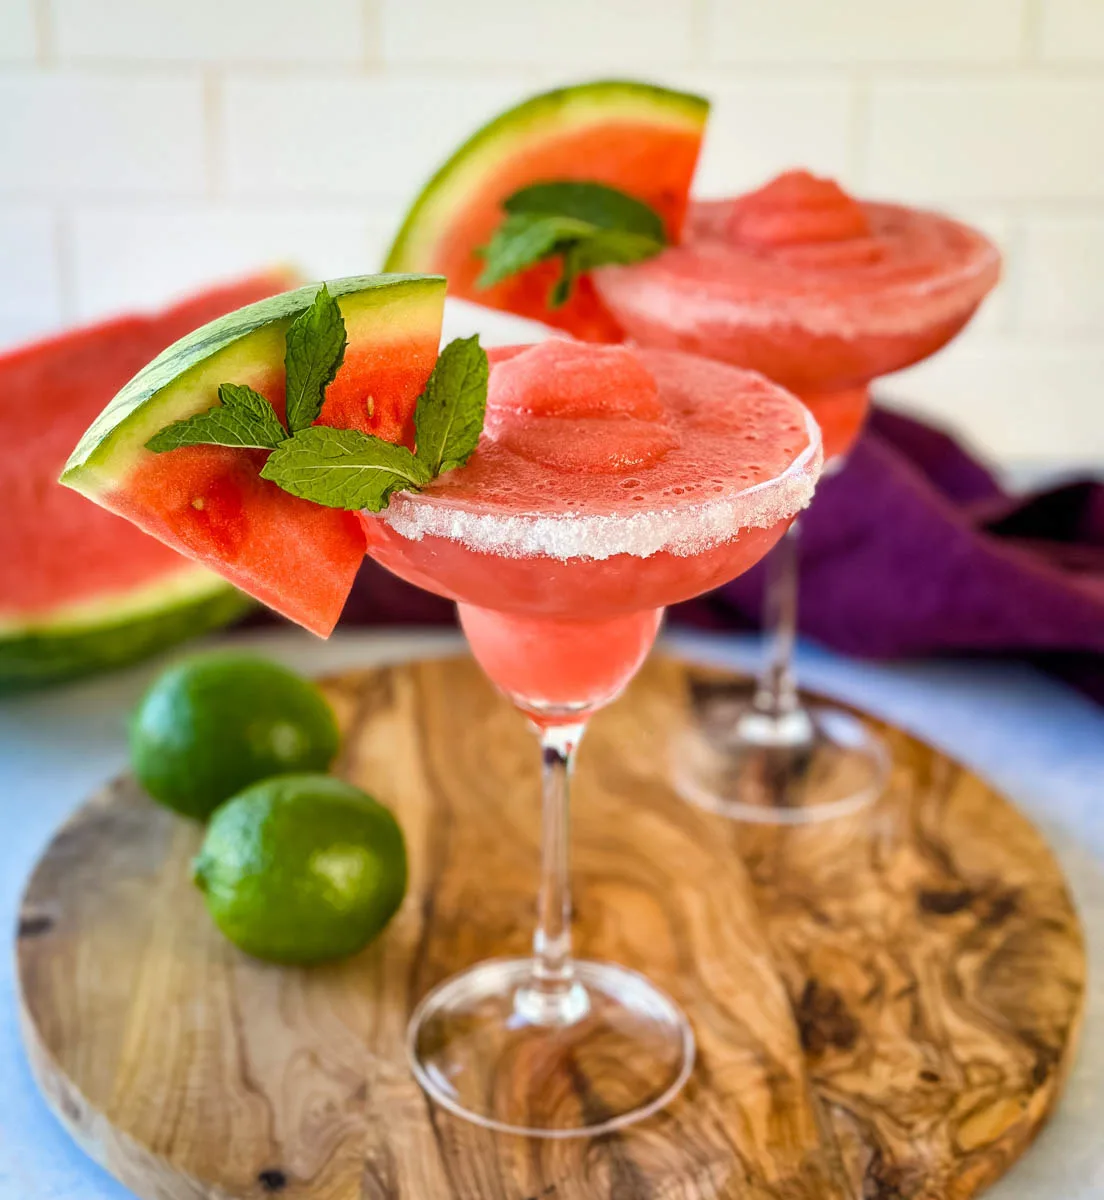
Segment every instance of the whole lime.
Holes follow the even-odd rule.
[[[205,894],[207,906],[221,932],[248,955],[280,963],[307,964],[345,956],[359,951],[383,930],[402,902],[407,882],[407,858],[402,830],[389,810],[363,791],[326,774],[276,777],[251,786],[219,808],[212,818],[194,868],[195,883]]]
[[[340,736],[332,709],[315,685],[285,668],[264,659],[242,653],[214,652],[188,658],[164,672],[146,693],[132,719],[130,729],[131,764],[138,779],[153,798],[184,815],[204,821],[221,802],[255,781],[282,774],[326,770],[338,752]]]

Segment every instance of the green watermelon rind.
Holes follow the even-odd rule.
[[[318,285],[312,284],[250,304],[204,326],[169,346],[125,385],[87,430],[62,471],[61,482],[94,498],[123,480],[153,434],[168,424],[209,407],[216,400],[218,383],[230,382],[250,383],[248,371],[258,364],[282,363],[286,329],[313,302]],[[447,282],[441,275],[380,274],[327,281],[327,287],[342,309],[352,344],[359,318],[367,318],[377,328],[400,330],[399,308],[406,303],[416,312],[419,302],[438,305]],[[381,326],[376,310],[388,309],[387,323]]]
[[[188,639],[219,629],[256,607],[255,602],[207,570],[184,564],[181,572],[122,597],[100,598],[92,603],[27,623],[5,622],[0,626],[0,696],[18,693],[131,664]]]
[[[682,125],[695,130],[703,130],[711,107],[706,97],[633,80],[604,80],[552,90],[535,96],[498,116],[465,141],[431,177],[410,209],[386,257],[383,270],[392,272],[424,268],[428,249],[435,247],[461,197],[472,194],[516,143],[531,140],[537,131],[552,135],[576,119],[586,119],[592,112],[602,118],[626,115],[643,116],[660,123]]]

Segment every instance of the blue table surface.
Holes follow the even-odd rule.
[[[847,660],[805,645],[799,654],[802,677],[810,686],[858,704],[917,733],[986,776],[1027,811],[1047,835],[1065,869],[1086,926],[1091,961],[1100,964],[1104,940],[1104,712],[1074,692],[1028,668],[1010,664],[948,663],[866,664]],[[152,664],[85,683],[0,703],[0,774],[4,831],[0,843],[0,928],[14,929],[20,894],[33,864],[59,822],[95,788],[125,764],[124,717],[159,665]],[[21,1051],[11,953],[0,954],[0,1200],[122,1200],[131,1195],[76,1148],[40,1100]],[[1104,1200],[1104,989],[1097,974],[1092,979],[1080,1054],[1058,1113],[1028,1154],[987,1195],[994,1200]],[[293,631],[236,636],[301,669],[312,671],[450,652],[460,645],[451,634],[347,634],[323,644]],[[669,638],[669,647],[701,660],[748,666],[753,660],[754,644],[745,639],[694,636]]]

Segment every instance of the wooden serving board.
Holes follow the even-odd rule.
[[[900,730],[885,729],[896,761],[888,794],[876,808],[843,821],[786,830],[733,825],[680,802],[665,783],[667,736],[704,696],[735,681],[664,660],[651,662],[624,699],[597,718],[580,755],[574,834],[578,950],[641,969],[683,1003],[698,1035],[699,1059],[687,1090],[661,1115],[599,1139],[551,1142],[492,1135],[429,1107],[410,1075],[402,1051],[406,1017],[419,997],[442,977],[481,958],[527,950],[537,857],[537,755],[527,727],[465,658],[348,674],[326,683],[347,734],[340,772],[392,805],[405,827],[413,859],[410,895],[387,935],[356,959],[313,970],[276,969],[244,958],[216,933],[188,876],[201,831],[150,804],[126,778],[103,789],[60,830],[35,871],[24,898],[17,952],[26,1046],[44,1095],[76,1140],[142,1198],[279,1197],[298,1200],[951,1200],[972,1195],[1009,1168],[1049,1116],[1072,1057],[1086,966],[1079,924],[1059,869],[1035,828],[981,780]]]

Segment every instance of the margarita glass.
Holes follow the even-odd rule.
[[[369,555],[398,576],[456,601],[471,651],[492,681],[528,716],[539,737],[543,768],[542,864],[532,957],[484,962],[441,984],[424,999],[411,1019],[408,1047],[414,1072],[430,1096],[453,1112],[496,1130],[552,1137],[592,1134],[620,1126],[659,1109],[683,1086],[693,1063],[693,1036],[683,1013],[664,992],[627,967],[572,959],[568,870],[568,787],[576,751],[589,716],[618,695],[640,666],[655,639],[664,606],[710,589],[746,570],[771,548],[810,497],[822,462],[817,427],[799,401],[760,375],[678,353],[553,341],[492,352],[487,415],[479,447],[465,467],[442,475],[420,493],[397,493],[384,513],[362,515]]]
[[[983,235],[946,217],[897,205],[856,201],[831,181],[793,170],[746,196],[692,205],[683,243],[646,262],[594,271],[596,290],[631,339],[643,346],[684,350],[760,371],[801,396],[821,426],[827,470],[839,467],[867,417],[870,381],[931,355],[962,329],[999,276],[999,252]],[[853,812],[880,794],[889,761],[879,740],[858,718],[833,706],[807,704],[799,695],[792,667],[797,624],[796,527],[770,559],[766,603],[768,650],[753,698],[737,715],[722,697],[719,712],[704,712],[701,728],[675,748],[675,780],[686,798],[733,817],[771,823],[803,823]]]

